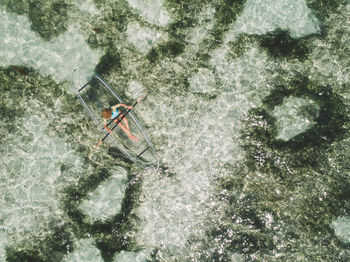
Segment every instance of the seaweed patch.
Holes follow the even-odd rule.
[[[95,71],[99,74],[103,75],[111,73],[113,71],[120,71],[121,69],[121,58],[119,53],[112,50],[112,48],[109,48],[105,54],[100,58],[100,60],[95,69]]]
[[[213,30],[212,31],[213,40],[213,44],[215,43],[216,47],[222,40],[224,33],[229,30],[231,23],[235,21],[235,20],[242,12],[243,11],[246,0],[237,0],[239,1],[231,0],[222,0],[224,1],[219,1],[215,3],[215,11],[216,9],[215,18],[215,25]]]
[[[246,142],[246,147],[248,154],[248,158],[253,158],[256,164],[257,152],[266,152],[265,148],[269,148],[274,151],[282,153],[283,151],[302,156],[302,159],[317,159],[316,154],[331,145],[332,141],[341,140],[346,132],[346,127],[349,123],[349,117],[342,97],[334,93],[329,87],[323,86],[319,86],[306,78],[292,80],[285,86],[278,86],[267,96],[263,100],[261,106],[250,110],[248,116],[243,135]],[[316,124],[312,127],[286,141],[277,138],[276,120],[270,113],[275,107],[281,105],[284,99],[291,96],[298,97],[306,97],[315,101],[320,107],[319,115],[315,119]],[[305,152],[310,152],[310,157],[305,156]]]
[[[300,39],[295,39],[291,37],[289,32],[280,30],[276,30],[273,32],[268,33],[260,37],[256,37],[260,40],[260,46],[265,49],[269,52],[271,56],[276,57],[285,57],[289,59],[292,58],[296,58],[300,60],[300,61],[304,61],[310,52],[310,50],[305,43],[306,38]]]
[[[128,169],[128,183],[120,212],[109,218],[103,221],[98,220],[90,223],[86,218],[86,215],[78,208],[78,204],[87,196],[88,192],[93,190],[103,181],[107,179],[111,176],[110,172],[104,168],[99,168],[92,174],[86,178],[81,180],[78,185],[76,185],[69,187],[64,190],[66,196],[63,201],[65,211],[75,224],[75,233],[80,239],[90,235],[96,240],[96,245],[101,251],[104,256],[111,256],[117,251],[133,249],[133,241],[127,234],[133,226],[132,220],[133,218],[132,211],[137,203],[140,191],[141,181],[133,172],[128,165],[122,165]]]
[[[63,260],[65,254],[73,251],[72,247],[73,243],[72,238],[68,230],[69,225],[59,225],[52,229],[53,233],[49,235],[43,239],[35,239],[36,241],[29,243],[22,243],[12,246],[6,247],[7,262],[18,262],[23,261],[32,262],[49,262],[47,261],[58,262]]]

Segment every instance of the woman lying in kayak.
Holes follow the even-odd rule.
[[[130,139],[137,141],[139,139],[138,138],[131,134],[128,123],[128,122],[125,116],[123,119],[123,114],[119,109],[121,106],[128,109],[132,110],[133,108],[134,107],[123,104],[119,104],[106,108],[102,111],[102,115],[104,123],[104,128],[110,132],[111,132],[111,130],[107,125],[107,121],[111,119],[115,119],[112,121],[116,122],[120,121],[118,124],[119,127],[128,135]],[[121,122],[120,120],[122,118]]]

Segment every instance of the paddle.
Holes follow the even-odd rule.
[[[137,101],[136,101],[132,107],[132,109],[128,109],[123,116],[119,119],[118,120],[114,126],[110,129],[109,133],[106,134],[95,147],[91,150],[89,154],[89,159],[93,151],[97,149],[103,142],[111,133],[118,125],[126,116],[139,102],[146,94],[146,91],[145,93],[141,95]],[[122,113],[120,113],[108,123],[108,125],[120,115]]]

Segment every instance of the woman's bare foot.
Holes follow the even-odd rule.
[[[138,138],[131,134],[129,134],[129,138],[135,141],[138,141]]]

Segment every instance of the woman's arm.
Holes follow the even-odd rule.
[[[127,108],[131,110],[132,109],[134,108],[131,106],[130,106],[123,104],[119,103],[121,104],[118,104],[110,107],[114,110],[113,111],[117,110],[115,109],[121,106],[125,108]]]
[[[107,119],[103,118],[104,126],[105,129],[109,132],[111,132],[111,130],[107,125]]]
[[[114,111],[119,107],[122,105],[120,104],[115,105],[111,106],[111,109]]]

